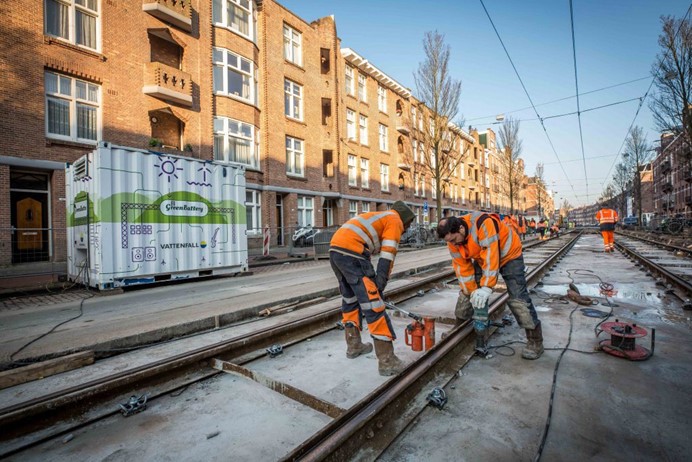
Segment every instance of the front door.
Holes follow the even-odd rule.
[[[50,241],[48,219],[48,184],[47,175],[41,174],[18,172],[12,172],[11,179],[10,199],[11,203],[11,224],[13,229],[12,248],[12,263],[18,263],[48,261],[50,257],[49,252]]]

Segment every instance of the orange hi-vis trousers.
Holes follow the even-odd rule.
[[[614,231],[607,231],[603,230],[605,231],[601,231],[603,238],[605,251],[613,251],[614,249]]]

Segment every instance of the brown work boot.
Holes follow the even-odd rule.
[[[527,344],[522,353],[522,358],[532,360],[538,359],[544,351],[543,343],[542,328],[540,324],[537,327],[531,330],[526,328]]]
[[[392,341],[385,341],[377,339],[374,339],[375,351],[379,362],[378,365],[379,374],[382,376],[391,376],[399,374],[404,368],[403,362],[394,354],[393,343]]]
[[[366,354],[372,351],[373,347],[371,343],[363,343],[361,340],[360,330],[354,325],[345,325],[345,335],[347,346],[347,350],[346,355],[348,359],[353,359],[363,354]]]

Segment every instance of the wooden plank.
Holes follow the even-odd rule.
[[[58,358],[52,359],[5,371],[0,372],[0,389],[6,388],[50,376],[63,372],[79,368],[94,363],[94,351],[85,351],[68,355]]]

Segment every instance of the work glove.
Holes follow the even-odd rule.
[[[378,274],[377,274],[375,278],[375,282],[378,290],[383,296],[388,281],[386,277],[382,275]]]
[[[472,305],[474,309],[479,310],[484,308],[488,302],[489,298],[492,293],[492,289],[488,287],[481,287],[472,292],[470,299]]]

